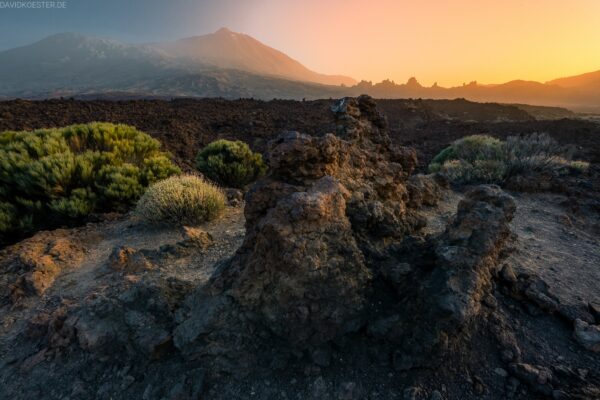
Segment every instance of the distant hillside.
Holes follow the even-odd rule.
[[[417,98],[446,99],[463,98],[474,101],[483,102],[513,103],[565,107],[577,111],[600,112],[600,86],[593,86],[593,76],[585,78],[590,84],[570,88],[565,82],[576,82],[569,80],[572,78],[564,78],[558,83],[543,83],[531,81],[516,80],[496,85],[484,85],[473,82],[461,86],[446,88],[436,85],[429,87],[421,86],[415,78],[411,78],[404,84],[400,84],[387,80],[374,84],[364,81],[351,88],[351,94],[368,93],[377,98]]]
[[[332,85],[343,85],[351,86],[357,83],[354,79],[342,76],[333,76],[320,74],[310,70],[297,61],[291,58],[282,52],[267,46],[248,35],[233,32],[223,27],[215,33],[183,39],[171,43],[157,44],[153,46],[164,51],[171,57],[214,66],[227,69],[235,69],[265,75],[270,75],[288,79]]]
[[[536,119],[539,120],[552,120],[568,118],[575,118],[579,116],[576,113],[570,110],[563,108],[559,107],[537,106],[530,105],[524,104],[511,104],[514,106],[526,112]]]
[[[570,77],[556,79],[548,82],[546,84],[559,86],[563,88],[577,88],[585,90],[589,90],[592,89],[596,90],[600,90],[600,70],[598,71],[592,72]]]

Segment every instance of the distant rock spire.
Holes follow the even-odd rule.
[[[422,86],[417,80],[415,77],[410,77],[412,78],[409,78],[406,84],[407,87],[414,88],[421,88]]]

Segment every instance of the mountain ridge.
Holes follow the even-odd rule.
[[[327,75],[314,72],[284,53],[267,45],[248,35],[231,31],[227,28],[221,28],[214,33],[180,39],[173,42],[163,43],[152,45],[172,56],[213,65],[220,68],[236,69],[249,72],[301,81],[331,85],[353,85],[358,82],[352,78],[339,75]]]
[[[569,88],[587,86],[593,85],[600,90],[600,70],[590,72],[567,77],[563,77],[546,82],[546,84],[554,84],[562,87]]]
[[[222,28],[213,33],[162,43],[132,44],[70,32],[52,35],[34,43],[0,52],[0,98],[48,98],[64,96],[100,96],[104,93],[127,93],[131,95],[150,96],[196,97],[313,99],[367,94],[379,98],[417,98],[446,99],[463,98],[478,102],[523,103],[535,105],[565,107],[577,111],[600,112],[600,71],[560,78],[543,83],[518,79],[503,83],[488,85],[474,82],[447,88],[435,84],[429,87],[421,85],[413,76],[405,84],[398,84],[388,79],[374,84],[365,80],[358,82],[345,76],[320,74],[309,69],[284,53],[268,46],[248,35]]]

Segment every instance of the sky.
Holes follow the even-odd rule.
[[[54,8],[16,9],[7,5],[11,0],[0,0],[0,50],[31,43],[53,33],[76,32],[134,43],[165,41],[213,32],[222,27],[248,34],[298,60],[311,69],[323,73],[342,74],[375,82],[388,78],[400,83],[414,75],[423,84],[458,85],[475,80],[481,83],[500,83],[515,79],[546,81],[555,78],[600,70],[600,0],[450,0],[446,1],[364,0],[67,0]]]

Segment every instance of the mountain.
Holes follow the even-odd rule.
[[[163,75],[176,68],[177,63],[159,55],[155,50],[149,47],[129,45],[115,41],[88,37],[74,33],[64,33],[51,36],[30,45],[0,52],[0,94],[8,95],[12,94],[24,96],[67,90],[79,91],[96,90],[122,85],[136,80]]]
[[[570,77],[561,78],[557,79],[547,82],[547,84],[554,85],[564,88],[577,88],[587,90],[592,89],[596,90],[600,90],[600,70],[598,71],[592,72],[578,75]]]
[[[374,84],[370,82],[362,81],[349,90],[351,95],[366,93],[378,98],[414,98],[447,99],[463,98],[473,101],[483,102],[514,103],[562,107],[583,112],[600,112],[600,87],[596,80],[600,73],[592,73],[569,78],[565,78],[545,83],[521,80],[516,80],[500,84],[490,85],[483,85],[474,81],[460,86],[445,88],[435,84],[430,87],[421,86],[415,78],[411,78],[404,84],[397,84],[393,81],[387,80]]]
[[[275,98],[298,99],[313,99],[368,94],[377,98],[391,98],[466,99],[479,102],[512,103],[564,107],[572,110],[600,113],[600,71],[553,80],[545,83],[520,80],[491,85],[483,85],[474,81],[460,86],[446,88],[435,84],[430,87],[422,86],[414,76],[402,85],[388,79],[376,84],[364,81],[357,83],[351,78],[341,76],[325,75],[309,70],[297,61],[249,36],[223,28],[214,33],[178,40],[173,42],[136,45],[90,37],[75,33],[64,33],[51,36],[30,45],[0,52],[0,98],[98,97],[107,98],[140,97],[209,97],[270,99]]]
[[[282,52],[267,46],[248,35],[233,32],[226,28],[222,28],[215,33],[183,39],[171,43],[155,44],[154,47],[161,49],[173,57],[199,63],[209,64],[220,68],[233,69],[265,75],[275,76],[287,79],[331,85],[339,85],[343,84],[349,86],[356,84],[356,80],[344,76],[320,74],[310,70],[297,61],[291,58]]]
[[[352,85],[354,81],[350,78],[324,75],[311,71],[298,62],[246,35],[234,33],[226,29],[222,29],[213,34],[184,39],[171,43],[134,45],[72,33],[62,33],[51,36],[30,45],[0,52],[0,98],[23,97],[37,98],[117,92],[141,95],[216,97],[214,96],[273,98],[267,96],[291,97],[298,98],[338,94],[339,86],[325,86],[324,83]]]

